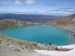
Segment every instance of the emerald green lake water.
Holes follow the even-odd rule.
[[[0,32],[1,35],[9,36],[10,37],[24,40],[35,42],[44,43],[48,43],[46,44],[50,43],[58,45],[64,45],[71,44],[72,43],[71,38],[71,33],[70,32],[63,29],[57,28],[53,26],[45,25],[30,25],[32,26],[27,26],[21,27],[11,28],[5,29],[1,31]]]

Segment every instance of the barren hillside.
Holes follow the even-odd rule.
[[[52,25],[66,29],[71,31],[75,33],[75,14],[71,15],[70,15],[63,18],[50,21],[47,22],[47,24]]]
[[[34,23],[30,22],[24,21],[12,19],[2,19],[4,20],[0,20],[0,29],[3,29],[9,27],[15,27],[28,25],[32,25]]]

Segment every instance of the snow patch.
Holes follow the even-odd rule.
[[[74,44],[72,45],[60,46],[56,47],[58,48],[62,48],[60,47],[64,48],[68,48],[73,50],[67,51],[54,51],[42,50],[34,50],[35,52],[40,54],[44,55],[57,56],[75,56],[75,45]]]

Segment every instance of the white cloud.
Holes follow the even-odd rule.
[[[0,2],[0,6],[5,5],[21,5],[23,3],[21,1],[17,0],[15,1],[10,1]]]
[[[7,2],[0,2],[0,5],[8,5],[12,3],[9,1],[5,1]]]
[[[26,4],[33,4],[37,1],[34,0],[26,0]]]
[[[17,0],[18,1],[14,1],[13,4],[19,5],[23,4],[21,1]]]
[[[33,4],[37,1],[35,0],[12,0],[14,1],[8,0],[10,1],[0,2],[0,6],[7,5],[17,5],[28,4]]]

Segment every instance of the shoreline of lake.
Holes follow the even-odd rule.
[[[44,30],[41,28],[40,29],[42,29],[42,31],[46,30],[47,33],[47,30],[49,30],[48,32],[53,32],[50,29],[53,29],[53,28],[58,30],[53,30],[54,31],[60,32],[60,35],[61,35],[62,32],[66,32],[66,34],[70,34],[70,32],[60,28],[58,28],[54,26],[50,26],[50,25],[44,25],[43,23],[42,25],[31,25],[31,26],[27,26],[27,28],[26,28],[26,26],[23,26],[20,28],[20,27],[17,27],[20,30],[23,29],[22,31],[24,30],[25,27],[26,29],[29,28],[30,29],[30,27],[33,27],[35,29],[35,26],[37,30],[37,27],[45,27]],[[21,37],[22,39],[27,40],[30,38],[28,36],[30,34],[28,33],[28,35],[24,36],[29,38],[23,38],[24,35],[22,34],[22,37],[19,35],[19,39]],[[12,33],[11,33],[11,36],[10,35],[9,33],[7,33],[4,35],[9,36],[14,38],[18,38],[18,35],[17,35],[17,37],[16,36],[12,36]],[[56,40],[52,41],[49,40],[47,41],[47,45],[48,43],[56,44],[57,42],[55,43]],[[16,28],[15,29],[14,28],[12,29],[12,28],[8,28],[8,29],[4,30],[4,32],[6,31],[7,32],[8,30],[10,31],[11,30],[11,32],[13,32],[12,30],[15,30],[16,31]],[[58,34],[56,35],[56,32],[55,35],[56,35],[55,37],[57,37],[58,36]],[[50,37],[54,37],[54,36],[51,35]],[[20,34],[16,32],[15,34],[17,33],[17,34]],[[27,34],[27,32],[23,32]],[[34,37],[33,38],[31,37],[31,34],[30,37],[33,39]],[[43,39],[44,42],[43,43],[46,43]],[[40,35],[42,38],[43,36]],[[63,40],[65,37],[63,37]],[[64,40],[64,41],[67,41],[67,40]],[[67,33],[67,32],[69,32],[69,33]],[[45,35],[46,33],[44,33]],[[33,41],[32,39],[31,41]],[[36,40],[38,42],[38,40]],[[47,30],[46,29],[47,28]],[[60,36],[62,38],[62,37]],[[40,43],[42,43],[40,42]],[[67,43],[65,42],[65,43]],[[39,30],[38,30],[39,31]],[[28,31],[29,32],[29,31]],[[31,31],[30,31],[31,32]],[[22,33],[22,32],[21,32]],[[33,34],[32,34],[33,35]],[[46,36],[45,36],[46,37]],[[36,38],[36,37],[35,37]],[[39,37],[38,37],[39,38]],[[66,38],[67,39],[67,38]],[[63,42],[62,42],[63,43]],[[62,44],[61,45],[62,45]]]
[[[73,33],[73,32],[67,29],[66,30],[64,26],[63,28],[56,25],[46,24],[38,23],[34,23],[34,24],[31,22],[30,21],[27,26],[26,23],[25,24],[25,25],[17,26],[18,27],[30,26],[31,25],[47,25],[55,27],[61,29],[63,29],[72,33],[72,40],[74,38]],[[2,30],[8,28],[10,28],[11,27],[11,28],[15,28],[17,27],[15,26],[13,27],[11,26],[9,27],[6,27],[0,30]],[[10,20],[12,19],[7,19],[5,20],[2,21],[12,21]],[[20,21],[18,20],[14,20],[16,19],[12,20],[13,21],[20,22]],[[23,22],[24,22],[26,21],[22,21],[21,22],[21,23],[24,24],[25,23],[22,23]],[[9,22],[7,22],[7,23],[8,23]],[[15,22],[13,22],[13,23],[14,23]],[[4,25],[3,24],[3,26],[4,26]]]

